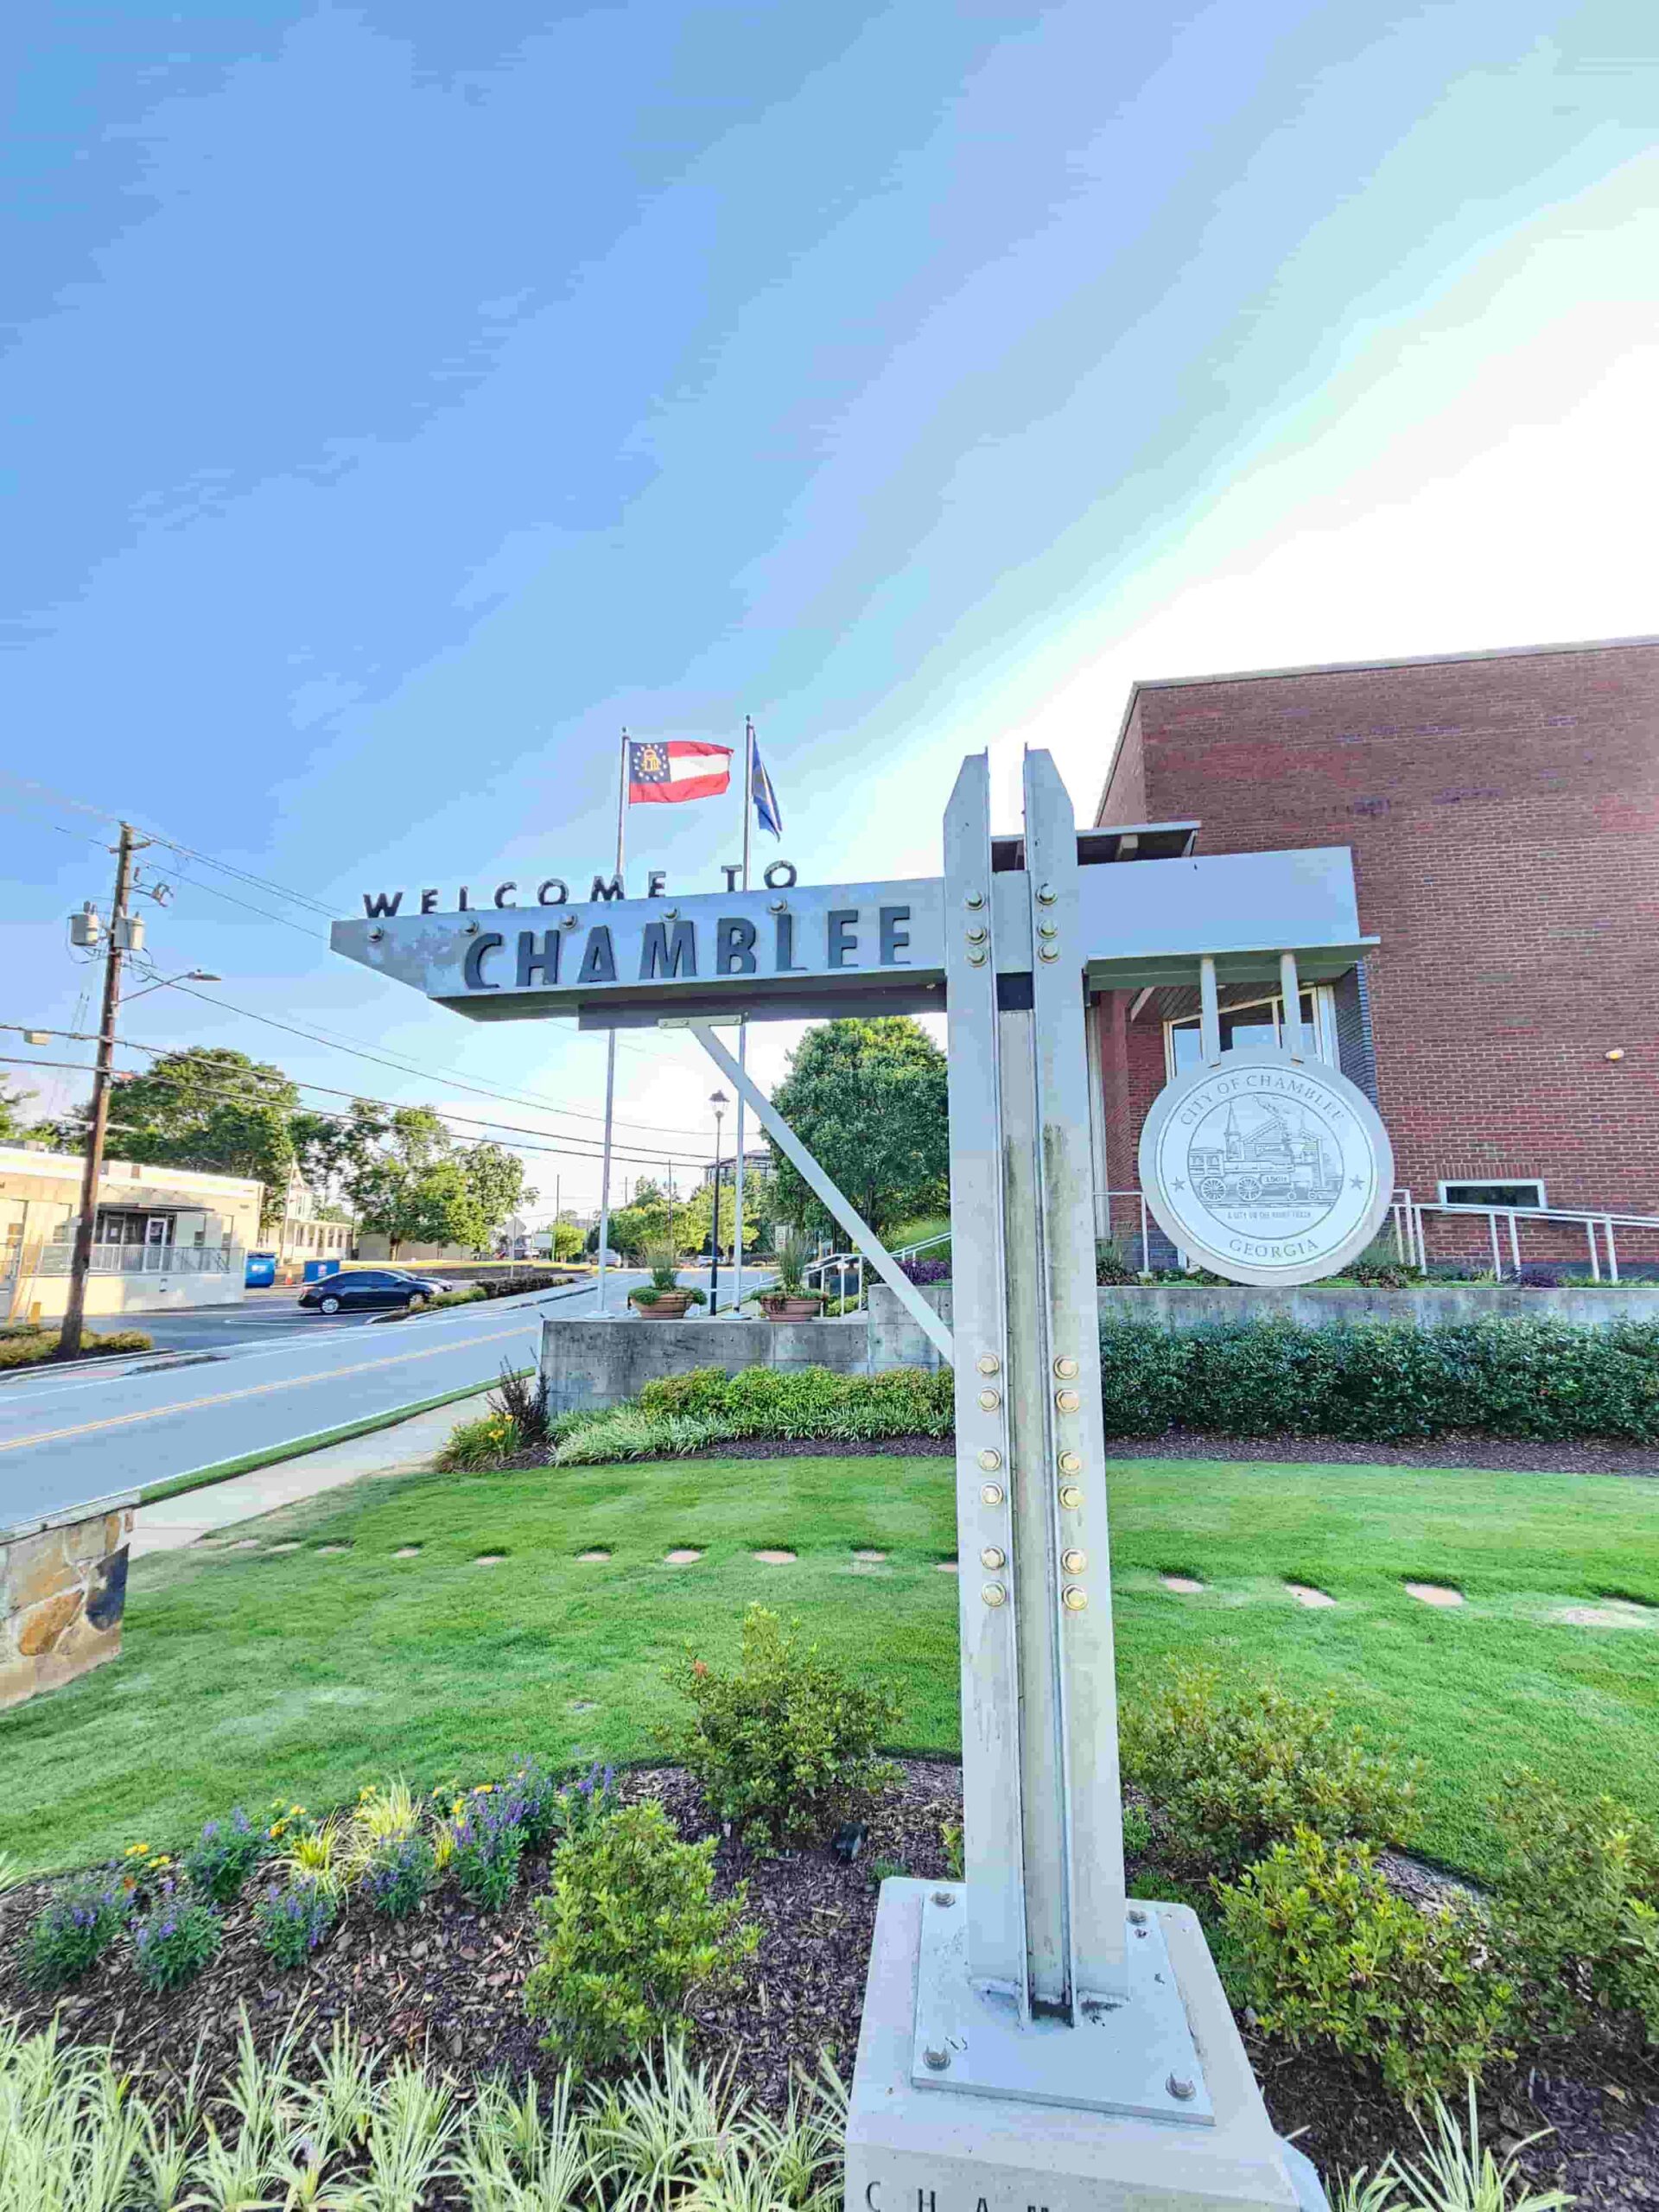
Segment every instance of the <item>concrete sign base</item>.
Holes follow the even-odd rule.
[[[846,2176],[846,2212],[1295,2212],[1301,2198],[1283,2144],[1275,2137],[1195,1915],[1171,1904],[1143,1907],[1161,1933],[1208,2095],[1207,2124],[1096,2112],[963,2091],[912,2078],[924,1921],[940,1885],[893,1878],[881,1891],[849,2116]]]

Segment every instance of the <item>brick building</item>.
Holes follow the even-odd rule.
[[[1193,820],[1206,854],[1344,844],[1353,850],[1362,928],[1382,943],[1350,976],[1303,995],[1318,1047],[1373,1097],[1391,1132],[1398,1182],[1418,1197],[1659,1216],[1659,639],[1148,683],[1134,686],[1096,816],[1097,827]],[[1197,1052],[1197,989],[1106,994],[1098,1012],[1107,1178],[1119,1190],[1134,1185],[1140,1125],[1157,1090]],[[1223,992],[1224,1037],[1271,1039],[1278,1003],[1258,988]],[[1619,1251],[1651,1257],[1659,1246],[1634,1231]],[[1528,1256],[1541,1255],[1548,1236],[1541,1223],[1530,1229]],[[1583,1235],[1563,1230],[1564,1250],[1584,1252]]]

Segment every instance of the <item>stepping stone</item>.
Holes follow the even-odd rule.
[[[423,1548],[417,1544],[398,1548],[392,1555],[398,1559],[407,1559],[419,1556]]]
[[[1198,1594],[1206,1587],[1201,1581],[1185,1575],[1166,1573],[1160,1577],[1164,1587],[1177,1594]]]
[[[491,1565],[502,1563],[506,1555],[500,1554],[477,1554],[473,1563],[481,1565]]]
[[[703,1554],[698,1549],[679,1548],[670,1551],[664,1557],[664,1563],[677,1565],[695,1563],[702,1559]]]
[[[870,1564],[884,1563],[889,1555],[884,1551],[866,1548],[855,1550],[852,1556],[855,1561]]]
[[[328,1543],[315,1547],[319,1555],[325,1555],[342,1554],[350,1550],[351,1546],[344,1543]]]
[[[1411,1580],[1408,1580],[1402,1585],[1407,1592],[1415,1599],[1427,1605],[1440,1608],[1455,1608],[1462,1606],[1465,1601],[1462,1592],[1452,1586]]]
[[[956,1573],[959,1572],[959,1562],[955,1559],[935,1562],[936,1571],[949,1573]]]
[[[578,1561],[590,1563],[603,1563],[608,1561],[612,1556],[611,1553],[605,1549],[589,1549],[577,1555]]]
[[[270,1554],[288,1554],[303,1548],[300,1540],[289,1540],[271,1544],[268,1548]]]
[[[1600,1606],[1574,1605],[1554,1609],[1551,1618],[1563,1624],[1593,1628],[1642,1627],[1648,1624],[1643,1615],[1651,1610],[1626,1601]]]
[[[784,1549],[759,1549],[751,1555],[759,1561],[769,1564],[795,1564],[798,1556],[794,1552]]]
[[[1310,1609],[1334,1608],[1338,1602],[1329,1594],[1309,1586],[1289,1581],[1286,1586],[1301,1605]]]
[[[236,1540],[229,1545],[228,1548],[242,1550],[259,1548],[261,1540],[251,1538]]]
[[[570,1709],[575,1713],[586,1713],[597,1709],[595,1702],[591,1700],[576,1700],[572,1703]]]

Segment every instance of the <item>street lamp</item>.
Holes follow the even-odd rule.
[[[193,969],[171,978],[159,979],[147,985],[143,990],[124,994],[124,1002],[129,1003],[155,989],[182,982],[218,982],[224,979],[213,972]]]
[[[729,1101],[723,1090],[715,1090],[709,1101],[715,1119],[715,1150],[713,1182],[712,1240],[713,1244],[709,1313],[712,1319],[717,1313],[720,1223],[721,1130],[723,1116]]]

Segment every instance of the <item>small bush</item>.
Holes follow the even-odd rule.
[[[58,1356],[60,1341],[60,1332],[30,1329],[0,1335],[0,1370],[54,1360]],[[81,1348],[82,1356],[118,1356],[148,1351],[153,1348],[153,1338],[141,1332],[124,1329],[97,1336],[89,1332],[83,1334]]]
[[[538,1369],[528,1374],[517,1372],[504,1363],[500,1381],[488,1402],[491,1409],[509,1422],[518,1438],[518,1448],[526,1449],[546,1445],[549,1440],[550,1402],[548,1379]]]
[[[222,1939],[222,1923],[219,1913],[207,1903],[178,1892],[174,1883],[167,1881],[148,1910],[133,1920],[132,1926],[137,1974],[145,1986],[158,1992],[177,1988],[190,1981],[216,1956]]]
[[[251,1825],[240,1807],[235,1807],[226,1821],[212,1820],[204,1824],[198,1840],[182,1854],[181,1865],[196,1889],[217,1904],[227,1904],[234,1900],[251,1870],[269,1852],[269,1839]]]
[[[1570,1802],[1556,1788],[1527,1769],[1507,1775],[1486,1808],[1500,1853],[1493,1915],[1531,2008],[1555,2031],[1568,2034],[1598,2014],[1626,2013],[1638,2017],[1649,2040],[1659,2044],[1659,1830],[1605,1794],[1588,1807]]]
[[[459,1806],[447,1833],[448,1868],[464,1896],[482,1911],[497,1912],[504,1907],[515,1886],[527,1840],[522,1800],[512,1790],[485,1788],[470,1792]]]
[[[864,1688],[811,1648],[802,1649],[774,1613],[754,1604],[742,1623],[741,1664],[734,1674],[721,1674],[691,1654],[669,1671],[668,1681],[695,1708],[690,1725],[660,1732],[674,1756],[698,1779],[716,1814],[738,1824],[746,1842],[761,1846],[813,1841],[898,1777],[897,1766],[876,1757],[876,1748],[899,1725],[902,1710],[886,1688]]]
[[[290,1969],[302,1966],[325,1939],[337,1918],[338,1906],[333,1891],[314,1878],[302,1877],[282,1885],[271,1884],[254,1907],[255,1924],[261,1945],[279,1967]]]
[[[1515,1992],[1492,1965],[1490,1931],[1474,1906],[1459,1903],[1425,1911],[1395,1894],[1376,1870],[1369,1845],[1334,1843],[1300,1827],[1290,1842],[1275,1844],[1268,1857],[1231,1885],[1217,1884],[1224,1928],[1224,1955],[1236,1998],[1252,2006],[1261,2028],[1296,2045],[1329,2045],[1347,2057],[1376,2064],[1391,2089],[1414,2102],[1478,2078],[1493,2059],[1507,2055],[1503,2040],[1514,2011]]]
[[[1180,1669],[1167,1691],[1130,1703],[1120,1723],[1123,1773],[1149,1795],[1171,1823],[1173,1856],[1206,1869],[1229,1874],[1302,1827],[1325,1837],[1403,1842],[1416,1830],[1419,1761],[1399,1763],[1367,1747],[1359,1731],[1340,1727],[1331,1700],[1300,1699],[1268,1681],[1226,1686],[1213,1669]]]
[[[620,1808],[561,1847],[553,1861],[551,1891],[535,1903],[544,1940],[539,1961],[525,1980],[525,2002],[531,2018],[548,2023],[542,2045],[563,2062],[590,2068],[639,2055],[664,2031],[683,2027],[688,1997],[728,1982],[755,1948],[759,1932],[743,1921],[746,1886],[721,1903],[713,1897],[715,1841],[690,1845],[677,1839],[659,1802],[649,1802]]]
[[[438,1471],[486,1471],[498,1469],[523,1449],[522,1439],[513,1421],[501,1412],[493,1411],[456,1425],[433,1462]]]
[[[372,1910],[387,1919],[403,1919],[417,1910],[435,1882],[435,1853],[432,1841],[424,1834],[416,1832],[383,1838],[368,1853],[359,1886]]]
[[[569,1836],[583,1833],[614,1809],[614,1769],[594,1761],[587,1772],[562,1782],[536,1758],[525,1756],[514,1762],[503,1786],[519,1800],[527,1842],[531,1848],[543,1848],[554,1836]]]
[[[433,1296],[429,1302],[429,1310],[437,1310],[487,1300],[491,1294],[481,1285],[474,1285],[467,1288],[442,1291]]]
[[[1125,1255],[1120,1244],[1114,1239],[1097,1239],[1096,1244],[1096,1280],[1097,1286],[1121,1287],[1136,1285],[1141,1280],[1139,1270]]]
[[[35,1916],[23,1945],[21,1969],[24,1980],[35,1990],[48,1993],[77,1980],[117,1941],[127,1924],[130,1900],[118,1879],[111,1878],[90,1878],[70,1885],[50,1899]]]
[[[899,1264],[903,1273],[912,1284],[924,1287],[948,1281],[952,1279],[951,1262],[948,1259],[934,1257],[918,1258],[902,1260]]]

